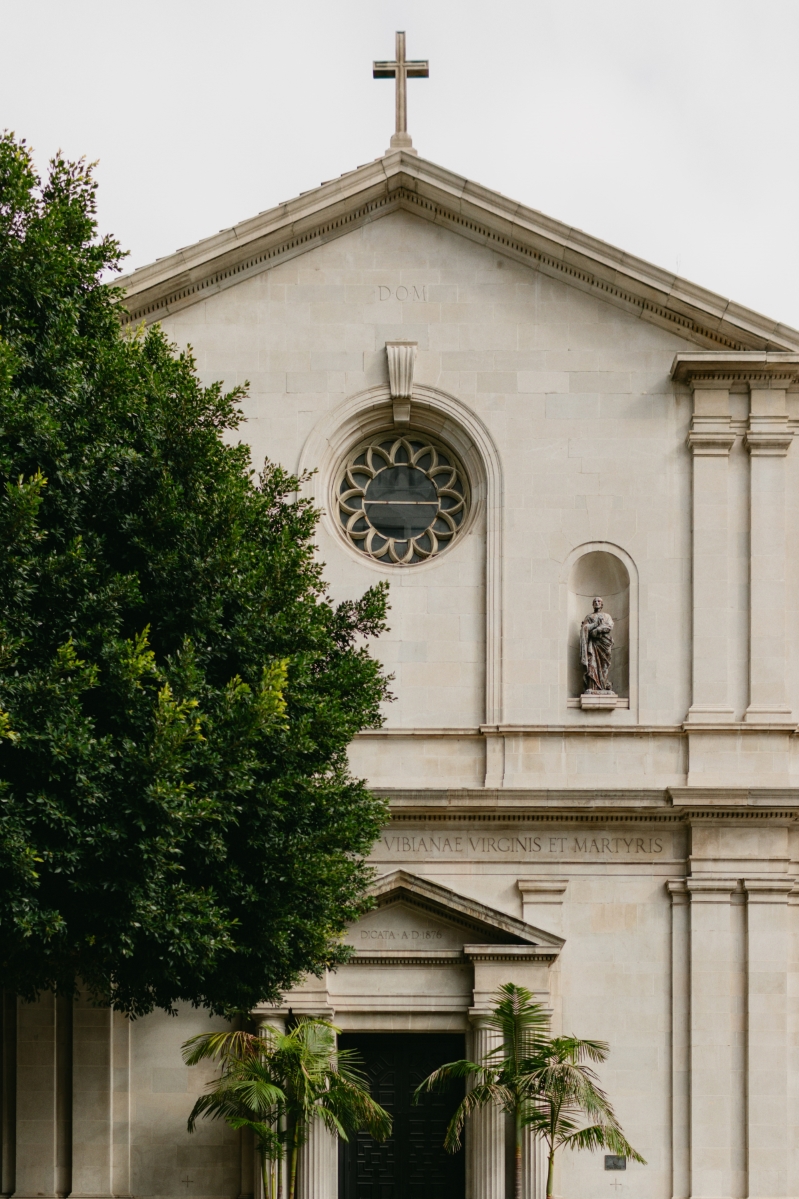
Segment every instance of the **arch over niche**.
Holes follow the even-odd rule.
[[[432,435],[451,445],[469,474],[471,489],[470,525],[479,510],[485,513],[486,539],[485,586],[485,678],[484,723],[501,724],[503,717],[502,641],[503,619],[502,549],[503,530],[503,480],[499,455],[490,433],[480,418],[459,399],[435,388],[414,384],[409,427]],[[298,472],[315,470],[303,491],[323,512],[322,520],[330,533],[365,567],[385,576],[387,567],[346,546],[334,517],[337,506],[335,495],[337,469],[346,452],[357,442],[395,425],[392,398],[388,386],[380,385],[348,398],[320,418],[306,439],[299,458]],[[436,569],[437,557],[406,569],[418,571]]]
[[[590,542],[575,548],[565,561],[561,576],[566,592],[566,644],[567,660],[566,683],[567,706],[579,707],[579,697],[584,690],[584,671],[580,661],[580,626],[595,596],[601,597],[614,622],[614,647],[610,678],[612,688],[619,697],[619,707],[629,707],[632,719],[637,720],[638,704],[638,573],[634,562],[627,552],[611,542]]]

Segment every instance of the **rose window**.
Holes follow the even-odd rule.
[[[451,452],[423,435],[408,432],[404,435],[380,435],[354,451],[345,463],[338,489],[339,517],[345,533],[358,549],[373,558],[400,565],[410,565],[426,560],[439,553],[457,536],[468,510],[468,486],[465,473]]]

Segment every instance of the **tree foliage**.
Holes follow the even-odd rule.
[[[207,1092],[196,1101],[188,1120],[188,1132],[193,1132],[199,1118],[222,1119],[233,1128],[251,1130],[261,1158],[265,1199],[276,1199],[283,1194],[283,1164],[287,1165],[288,1199],[295,1199],[299,1150],[308,1138],[314,1121],[319,1120],[331,1134],[345,1141],[354,1133],[365,1128],[375,1140],[384,1140],[391,1131],[391,1116],[369,1096],[366,1079],[359,1069],[356,1051],[336,1049],[336,1028],[325,1020],[300,1017],[285,1034],[265,1024],[258,1036],[244,1031],[201,1034],[183,1043],[184,1059],[189,1066],[209,1058],[221,1062],[221,1074],[208,1085]]]
[[[43,184],[36,176],[27,146],[7,133],[0,138],[0,962],[4,984],[28,998],[47,986],[69,991],[80,978],[96,997],[134,1015],[185,1000],[219,1012],[274,998],[300,976],[341,960],[340,932],[363,909],[367,854],[384,818],[384,806],[347,770],[346,745],[360,729],[377,724],[387,682],[363,642],[383,630],[387,595],[380,586],[335,607],[328,598],[312,541],[318,512],[296,494],[300,482],[270,462],[254,477],[247,448],[236,441],[243,390],[201,385],[189,352],[179,354],[157,327],[126,338],[120,331],[121,295],[100,280],[122,257],[114,239],[97,237],[92,168],[55,158]]]

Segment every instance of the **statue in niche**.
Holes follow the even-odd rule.
[[[602,598],[596,596],[592,602],[593,611],[587,615],[582,622],[580,632],[580,660],[585,669],[585,684],[586,694],[599,692],[614,695],[609,680],[613,643],[613,620],[609,613],[605,612]]]

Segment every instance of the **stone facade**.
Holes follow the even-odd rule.
[[[390,582],[391,630],[374,648],[396,678],[384,728],[362,734],[352,746],[352,767],[391,800],[392,822],[373,851],[378,907],[352,930],[353,963],[285,997],[294,1011],[327,1013],[344,1031],[466,1032],[475,1053],[490,1042],[482,1020],[498,983],[524,982],[551,1007],[555,1028],[611,1042],[602,1076],[630,1140],[649,1162],[609,1176],[598,1154],[563,1156],[557,1194],[592,1199],[614,1188],[643,1199],[785,1199],[799,1195],[799,637],[799,460],[790,445],[799,422],[799,335],[402,151],[397,152],[128,277],[131,319],[160,320],[175,343],[193,346],[203,379],[250,384],[246,431],[255,467],[268,455],[293,470],[318,468],[307,487],[324,511],[317,540],[334,599],[355,596],[380,577]],[[209,1022],[197,1012],[127,1023],[82,1005],[67,1013],[49,999],[6,1012],[2,1191],[20,1196],[244,1196],[253,1190],[252,1152],[213,1124],[188,1140],[184,1120],[204,1078],[180,1065],[179,1042]],[[448,446],[469,475],[470,509],[461,532],[440,555],[406,568],[371,559],[343,535],[336,492],[344,457],[364,438],[411,431]],[[613,704],[583,707],[578,628],[598,594],[614,620]],[[466,1182],[469,1199],[506,1196],[502,1122],[489,1115],[471,1131]],[[336,1147],[318,1133],[305,1152],[300,1185],[304,1199],[335,1199]],[[416,343],[403,360],[403,386],[390,379],[386,343]],[[540,1169],[530,1169],[529,1196],[540,1194]]]

